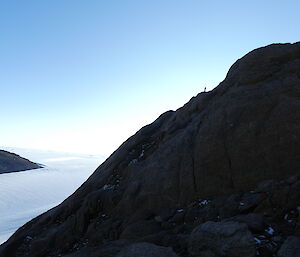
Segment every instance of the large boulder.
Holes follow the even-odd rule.
[[[300,237],[292,236],[291,236],[286,239],[278,252],[278,257],[300,257]]]
[[[189,252],[191,256],[196,257],[220,257],[224,256],[237,257],[254,257],[256,251],[255,247],[255,243],[252,235],[248,229],[246,224],[231,221],[223,222],[216,222],[208,221],[199,226],[195,228],[191,234],[189,241]]]
[[[37,164],[32,162],[16,154],[2,150],[0,150],[0,174],[5,173],[17,172],[22,171],[33,169],[42,168]]]
[[[230,219],[232,221],[237,221],[243,223],[245,223],[248,227],[250,231],[256,232],[258,233],[264,230],[265,225],[264,222],[264,217],[262,214],[252,213],[248,213],[250,214],[236,216]]]
[[[168,210],[179,210],[200,199],[210,199],[251,190],[259,181],[270,179],[281,179],[300,171],[300,78],[299,74],[300,60],[300,43],[293,44],[276,44],[254,50],[236,62],[230,69],[224,81],[212,91],[200,93],[177,111],[166,112],[150,125],[144,127],[120,146],[94,173],[77,191],[60,205],[26,224],[20,229],[4,244],[0,248],[0,256],[41,256],[67,254],[77,245],[81,246],[78,251],[90,246],[101,248],[106,242],[120,239],[121,234],[127,240],[134,240],[141,235],[145,237],[150,236],[157,232],[157,227],[151,220],[158,222],[162,230],[171,230],[174,222],[167,222],[164,217]],[[242,208],[232,197],[230,209],[223,208],[220,218],[229,218],[241,211],[248,212],[256,207],[261,200],[252,196],[244,200]],[[133,224],[145,224],[145,220],[150,222],[152,228],[144,234]],[[26,241],[28,235],[32,240]],[[187,219],[181,214],[181,219]],[[282,200],[279,196],[277,202]]]
[[[173,252],[171,248],[157,246],[153,244],[147,243],[137,243],[129,246],[121,250],[116,256],[117,257],[177,257],[177,255]]]

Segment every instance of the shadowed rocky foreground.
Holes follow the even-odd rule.
[[[7,173],[23,171],[33,169],[41,168],[42,167],[37,164],[32,162],[16,154],[8,152],[9,151],[0,150],[0,174]]]
[[[230,69],[224,81],[212,91],[200,93],[180,109],[164,113],[153,123],[144,127],[120,146],[75,193],[58,206],[24,225],[0,248],[0,257],[21,256],[116,257],[176,257],[246,257],[263,256],[300,257],[300,225],[299,221],[300,201],[300,43],[290,44],[276,44],[254,50],[237,61]]]

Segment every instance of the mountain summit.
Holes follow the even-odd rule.
[[[151,256],[205,256],[210,257],[227,256],[252,257],[257,255],[264,256],[293,256],[284,254],[299,242],[299,215],[297,211],[299,204],[300,140],[300,43],[290,44],[274,44],[254,50],[234,63],[223,82],[212,91],[200,93],[177,111],[167,111],[151,124],[144,127],[122,144],[94,173],[78,190],[61,204],[26,224],[0,247],[0,257],[23,256],[69,256],[102,256]]]

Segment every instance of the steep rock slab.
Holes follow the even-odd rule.
[[[123,232],[154,218],[159,221],[170,212],[199,199],[207,199],[251,189],[257,182],[267,179],[279,179],[300,171],[300,43],[293,44],[276,44],[254,50],[236,62],[230,69],[224,81],[211,92],[201,93],[175,112],[171,111],[164,113],[153,123],[143,128],[121,145],[94,173],[77,191],[60,205],[28,223],[16,232],[0,249],[0,256],[54,256],[84,249],[87,245],[100,247],[107,241],[119,239]],[[152,233],[157,230],[154,226],[146,233]],[[131,239],[135,230],[130,229]]]

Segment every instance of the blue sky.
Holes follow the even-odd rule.
[[[205,87],[212,89],[222,81],[233,62],[255,48],[277,42],[299,42],[299,15],[300,5],[299,1],[254,1],[138,0],[90,0],[86,1],[72,0],[2,0],[0,4],[0,29],[1,33],[0,50],[1,125],[0,130],[0,145],[91,153],[110,154],[119,145],[142,126],[153,121],[159,114],[170,109],[177,109]]]

